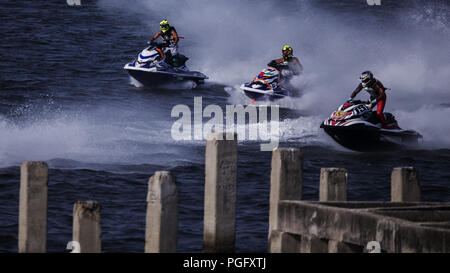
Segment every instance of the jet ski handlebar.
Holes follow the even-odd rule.
[[[147,41],[147,44],[150,46],[160,48],[168,47],[169,45],[169,43],[160,43]]]
[[[349,103],[358,104],[367,104],[367,101],[355,100],[348,100],[345,102]]]

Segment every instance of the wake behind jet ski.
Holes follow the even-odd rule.
[[[190,80],[198,84],[204,83],[204,80],[209,78],[201,72],[194,71],[190,71],[185,64],[188,58],[182,54],[178,54],[174,56],[168,56],[167,51],[164,51],[166,44],[161,44],[151,43],[149,47],[145,48],[142,52],[139,53],[135,60],[125,65],[124,68],[134,78],[143,84],[149,86],[160,86],[165,84]]]
[[[357,100],[346,102],[333,112],[329,118],[322,123],[320,127],[324,129],[326,133],[338,143],[349,149],[359,151],[372,151],[389,150],[403,148],[417,144],[419,139],[423,137],[414,130],[405,130],[400,128],[394,116],[390,113],[384,113],[385,121],[390,129],[383,129],[381,123],[380,119],[376,112],[371,110],[367,103]]]
[[[301,65],[297,58],[293,56],[293,52],[292,47],[285,45],[282,50],[283,58],[272,60],[264,70],[254,78],[252,82],[247,83],[240,86],[246,95],[254,101],[257,100],[269,100],[271,101],[289,96],[295,96],[299,92],[290,83],[290,81],[294,75],[299,75],[302,69]]]

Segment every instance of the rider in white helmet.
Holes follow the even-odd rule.
[[[377,114],[379,117],[381,122],[382,128],[387,129],[391,129],[387,127],[385,118],[383,112],[386,102],[386,95],[385,91],[387,90],[380,81],[375,78],[372,72],[368,71],[364,71],[359,77],[360,83],[353,92],[350,97],[349,101],[353,99],[362,89],[366,90],[370,95],[370,107],[372,108],[377,104]]]

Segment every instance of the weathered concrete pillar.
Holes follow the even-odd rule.
[[[301,200],[302,196],[302,155],[299,149],[295,148],[277,148],[272,153],[270,191],[269,225],[269,235],[268,233],[269,241],[269,252],[272,248],[271,243],[272,235],[272,231],[278,229],[278,203],[282,200]]]
[[[419,180],[418,173],[415,168],[411,167],[398,167],[393,169],[391,176],[391,202],[421,202],[421,192]]]
[[[235,245],[235,223],[237,172],[237,134],[225,133],[212,133],[207,136],[205,163],[204,227],[203,252],[233,252]]]
[[[176,253],[178,230],[178,196],[175,179],[168,171],[158,171],[149,179],[147,201],[146,231],[145,240],[145,253]]]
[[[321,168],[320,175],[320,182],[319,201],[347,201],[347,170],[343,168]]]
[[[271,233],[271,238],[269,245],[269,252],[272,253],[300,253],[301,241],[301,237],[298,235],[288,233],[277,230],[273,230]]]
[[[29,162],[25,161],[21,166],[20,198],[19,207],[19,232],[18,249],[19,253],[46,253],[47,231],[47,203],[48,181],[48,165],[44,162]]]
[[[305,235],[301,235],[301,239],[300,250],[301,253],[328,253],[328,241],[314,236]]]
[[[101,253],[101,219],[100,212],[101,206],[98,202],[94,201],[79,201],[74,204],[73,213],[73,241],[78,242],[80,247],[80,253]]]

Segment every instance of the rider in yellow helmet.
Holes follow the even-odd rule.
[[[301,70],[303,69],[301,64],[297,58],[293,56],[293,51],[292,47],[288,45],[284,45],[282,49],[282,58],[272,60],[268,65],[269,66],[277,68],[281,65],[287,65],[294,75],[296,75],[300,74]]]
[[[274,68],[279,71],[279,85],[281,89],[285,84],[289,86],[289,79],[294,75],[299,75],[303,68],[298,59],[293,56],[293,51],[292,47],[288,45],[284,45],[282,49],[282,58],[275,59],[268,63],[268,66]],[[292,91],[296,88],[291,87]]]
[[[177,54],[179,37],[174,27],[170,25],[169,21],[165,19],[160,22],[160,30],[150,39],[150,43],[152,43],[156,38],[161,37],[165,44],[165,47],[167,47],[173,57]]]

